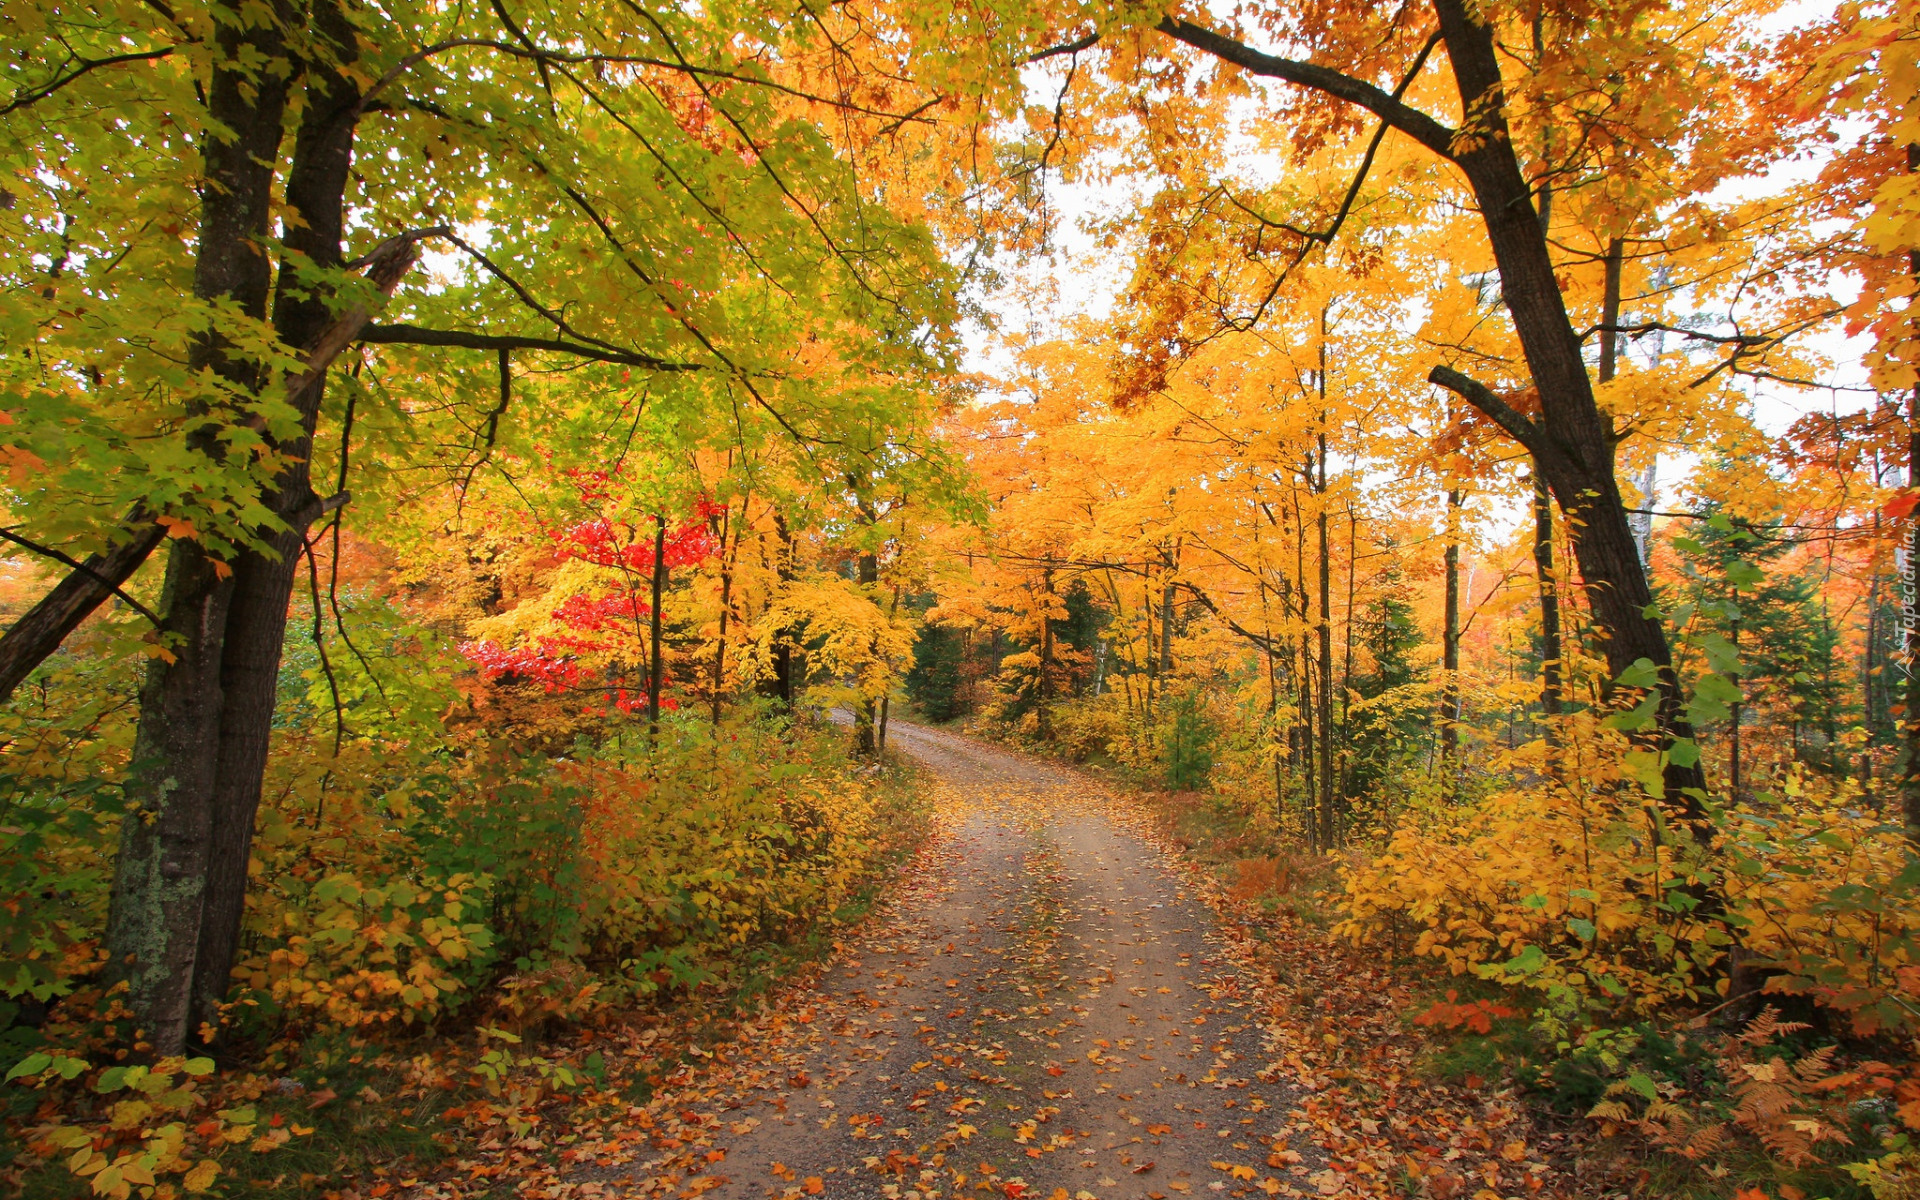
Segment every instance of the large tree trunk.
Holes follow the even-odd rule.
[[[146,1041],[160,1055],[179,1054],[191,1033],[193,980],[198,951],[213,827],[225,629],[235,582],[231,568],[210,558],[198,543],[179,541],[170,551],[161,609],[171,659],[152,659],[140,698],[140,712],[108,930],[109,972],[128,985],[128,998]],[[248,317],[264,320],[270,282],[269,261],[262,251],[288,90],[286,74],[273,66],[285,58],[285,7],[220,22],[207,102],[210,130],[204,138],[206,172],[194,280],[196,298],[231,302]],[[222,342],[209,334],[191,351],[190,368],[213,372],[237,392],[254,394],[266,381],[259,363],[234,356]],[[202,435],[200,449],[211,456],[217,449],[212,435]]]
[[[234,593],[227,618],[222,666],[217,774],[212,797],[214,834],[193,990],[195,1016],[202,1025],[217,1027],[239,943],[252,841],[269,749],[289,602],[308,526],[320,510],[309,475],[313,438],[324,393],[324,365],[320,375],[290,398],[300,417],[300,434],[275,448],[289,464],[265,501],[288,528],[271,539],[272,552],[247,551],[235,563]],[[301,256],[322,271],[341,266],[346,196],[360,91],[343,69],[358,57],[354,32],[337,6],[324,0],[312,9],[313,32],[326,43],[334,62],[308,64],[304,111],[285,188],[287,203],[302,219],[289,224],[275,302],[276,333],[282,344],[305,347],[317,343],[334,320],[325,295],[298,279]],[[411,260],[410,246],[378,281],[386,291]]]
[[[139,695],[140,712],[127,791],[131,804],[122,826],[107,932],[110,976],[128,985],[127,1001],[138,1022],[138,1037],[162,1056],[181,1053],[191,1033],[191,998],[213,833],[212,793],[216,776],[222,637],[232,592],[230,570],[193,541],[172,544],[162,596],[163,629],[176,640],[169,661],[153,659]]]
[[[1597,405],[1591,379],[1555,273],[1547,243],[1513,150],[1498,98],[1503,87],[1491,29],[1475,20],[1464,0],[1435,0],[1435,9],[1464,107],[1474,118],[1472,148],[1455,156],[1476,196],[1501,277],[1502,292],[1542,405],[1535,452],[1538,465],[1568,518],[1583,585],[1604,643],[1610,671],[1616,676],[1642,658],[1651,661],[1659,672],[1662,700],[1658,718],[1664,741],[1690,737],[1666,635],[1657,615],[1619,489],[1614,464],[1614,429]],[[1703,845],[1710,842],[1714,828],[1702,798],[1706,780],[1697,762],[1689,767],[1670,763],[1665,772],[1666,801]],[[1466,398],[1485,409],[1487,397],[1469,393]],[[1512,413],[1488,413],[1505,426]]]

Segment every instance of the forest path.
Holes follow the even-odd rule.
[[[758,1037],[685,1079],[640,1148],[624,1163],[591,1171],[611,1192],[752,1198],[788,1195],[927,1198],[976,1195],[1161,1200],[1176,1196],[1318,1194],[1305,1177],[1318,1166],[1286,1146],[1295,1086],[1259,1078],[1267,1059],[1251,989],[1230,964],[1231,946],[1210,911],[1184,894],[1178,873],[1161,852],[1126,827],[1126,806],[1088,777],[940,731],[893,723],[890,740],[933,774],[943,830],[894,899],[809,987],[785,998]]]

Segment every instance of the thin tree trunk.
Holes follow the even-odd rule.
[[[1356,589],[1357,551],[1357,516],[1350,502],[1348,506],[1349,530],[1348,564],[1345,613],[1343,626],[1344,646],[1340,693],[1341,699],[1341,733],[1344,741],[1351,732],[1352,673],[1354,640],[1354,620]]]
[[[1920,622],[1910,618],[1906,621],[1904,650],[1908,674],[1903,717],[1905,759],[1902,769],[1901,785],[1904,818],[1910,840],[1920,845]],[[1920,382],[1909,389],[1907,419],[1909,428],[1908,451],[1908,488],[1920,492]],[[1909,571],[1920,572],[1920,511],[1909,516],[1907,558]],[[1920,172],[1920,144],[1910,143],[1907,148],[1907,166],[1910,173]],[[1920,247],[1909,252],[1909,274],[1920,283]],[[1915,338],[1920,341],[1920,316],[1915,316]]]
[[[876,751],[881,754],[885,754],[890,711],[890,694],[881,698],[876,731]],[[901,586],[897,581],[893,587],[888,613],[889,625],[896,617],[901,594]]]
[[[1051,741],[1053,736],[1051,717],[1052,692],[1051,681],[1054,651],[1054,638],[1048,613],[1053,595],[1052,570],[1043,571],[1043,600],[1040,621],[1040,664],[1036,695],[1036,734],[1042,742]]]
[[[1460,592],[1459,588],[1460,516],[1465,492],[1457,487],[1446,492],[1446,541],[1444,549],[1444,605],[1442,651],[1442,685],[1439,719],[1442,797],[1452,799],[1456,791],[1461,708],[1460,669]]]
[[[658,732],[661,696],[664,672],[662,636],[663,628],[663,597],[667,574],[665,551],[667,517],[661,513],[655,516],[656,528],[650,586],[651,610],[649,617],[649,667],[647,687],[647,706],[649,738],[655,738]]]
[[[1327,442],[1324,430],[1318,435],[1319,501],[1317,517],[1318,551],[1318,616],[1317,631],[1319,677],[1317,681],[1316,709],[1320,757],[1318,766],[1319,797],[1323,844],[1331,849],[1338,841],[1333,764],[1332,697],[1331,578],[1329,519],[1326,509],[1327,477]],[[1323,338],[1322,359],[1322,387],[1324,392],[1325,354]]]
[[[1178,544],[1166,553],[1167,574],[1164,579],[1161,606],[1161,629],[1159,670],[1163,689],[1173,673],[1174,661],[1172,644],[1174,608],[1176,589],[1174,577],[1178,570],[1179,561]]]
[[[720,722],[724,684],[727,637],[730,614],[733,567],[737,555],[741,533],[745,528],[747,500],[743,497],[741,518],[735,523],[729,507],[724,518],[720,536],[722,547],[720,607],[714,662],[710,686],[711,700],[711,723],[717,726]],[[728,531],[724,522],[734,522],[731,549],[726,549]]]
[[[1554,559],[1552,498],[1536,467],[1533,479],[1533,510],[1535,528],[1533,546],[1541,621],[1542,651],[1541,680],[1541,708],[1547,720],[1546,736],[1549,747],[1557,744],[1559,733],[1556,720],[1562,712],[1563,702],[1560,609],[1554,569]]]
[[[760,684],[760,693],[777,701],[783,709],[791,710],[795,698],[794,667],[790,629],[775,630],[772,640],[772,678]],[[776,507],[772,514],[779,545],[775,561],[775,574],[782,588],[795,578],[794,562],[794,539],[782,513]]]
[[[855,752],[862,757],[872,757],[877,753],[877,700],[862,696],[857,700],[855,708]],[[870,588],[878,582],[878,565],[877,554],[863,553],[857,559],[858,583]],[[862,508],[864,514],[868,511],[863,501]],[[869,515],[868,524],[874,519]]]

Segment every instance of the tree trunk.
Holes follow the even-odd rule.
[[[1053,593],[1052,571],[1044,571],[1044,596],[1040,626],[1040,673],[1037,682],[1036,732],[1041,741],[1050,742],[1053,736],[1051,717],[1054,638],[1049,615]]]
[[[1730,704],[1729,731],[1729,794],[1736,799],[1741,795],[1743,785],[1742,741],[1741,730],[1744,706],[1742,698],[1738,697]],[[1740,621],[1736,617],[1731,626],[1731,642],[1735,655],[1739,653],[1741,641]],[[1738,694],[1741,690],[1739,672],[1728,672],[1728,682]]]
[[[1616,677],[1642,658],[1654,664],[1660,679],[1661,704],[1658,715],[1662,743],[1690,736],[1665,630],[1652,609],[1652,597],[1623,505],[1614,466],[1614,430],[1598,405],[1546,242],[1512,146],[1500,101],[1503,86],[1491,28],[1477,22],[1465,0],[1434,0],[1461,101],[1474,117],[1472,145],[1455,158],[1474,191],[1501,276],[1503,295],[1541,402],[1541,418],[1529,444],[1571,527],[1584,589],[1604,642],[1610,672]],[[1697,762],[1689,767],[1670,762],[1664,773],[1666,799],[1703,846],[1710,844],[1714,826],[1703,801],[1705,778]],[[1495,407],[1487,414],[1506,426],[1514,414]],[[1468,393],[1465,398],[1486,410],[1489,396]]]
[[[855,711],[855,753],[862,757],[873,757],[877,752],[877,699],[861,696],[857,701]],[[876,553],[862,553],[857,560],[858,583],[869,589],[878,583],[878,562]]]
[[[171,661],[152,660],[139,695],[140,710],[128,787],[131,803],[121,831],[107,935],[110,976],[128,985],[127,1001],[139,1024],[139,1037],[162,1056],[182,1053],[192,1032],[192,995],[213,834],[212,794],[216,777],[222,636],[232,592],[231,572],[194,542],[175,542],[169,556],[161,603],[166,632],[176,638]]]
[[[1444,604],[1442,650],[1442,684],[1439,717],[1441,791],[1444,798],[1452,799],[1455,792],[1459,739],[1458,724],[1462,707],[1459,680],[1460,604],[1459,581],[1460,517],[1465,492],[1455,487],[1446,492],[1446,541],[1444,549]]]
[[[876,730],[876,752],[883,756],[885,752],[890,710],[890,694],[882,697],[880,702]],[[897,581],[893,587],[888,613],[889,624],[896,618],[901,594],[901,586]]]
[[[217,773],[212,795],[214,836],[193,989],[196,1021],[204,1027],[217,1028],[239,942],[253,835],[269,750],[289,602],[308,526],[319,510],[310,475],[313,438],[324,393],[324,368],[320,377],[289,398],[299,414],[301,434],[273,448],[289,463],[264,502],[289,528],[272,539],[272,555],[250,550],[236,559],[233,596],[227,617],[222,660]],[[312,10],[313,32],[327,42],[336,65],[309,64],[304,111],[285,188],[286,202],[302,219],[288,224],[275,304],[276,335],[284,345],[313,346],[335,321],[325,295],[299,280],[301,256],[323,271],[338,268],[343,261],[345,202],[360,92],[343,69],[357,57],[355,33],[335,4],[323,1]],[[402,274],[411,258],[410,247],[397,265]]]
[[[192,1031],[192,998],[212,846],[225,627],[234,589],[233,572],[193,542],[177,541],[169,553],[161,610],[171,660],[151,659],[140,697],[140,713],[108,927],[109,975],[128,984],[128,1000],[147,1042],[161,1056],[181,1053]],[[269,260],[262,251],[288,93],[287,75],[275,67],[285,59],[285,8],[279,8],[216,24],[214,65],[206,93],[210,129],[203,137],[206,176],[193,286],[200,300],[232,302],[247,317],[264,320],[270,284]],[[193,346],[188,370],[210,371],[241,395],[256,393],[267,380],[260,364],[234,355],[222,341],[210,335]],[[215,433],[196,434],[196,450],[211,457],[218,453]]]
[[[772,652],[772,678],[759,685],[760,693],[777,701],[783,709],[792,710],[796,690],[794,677],[795,665],[790,630],[782,629],[774,633]],[[776,575],[781,585],[791,583],[794,578],[794,538],[783,516],[776,508],[772,516],[780,545],[775,566]]]
[[[1172,643],[1176,587],[1174,579],[1179,567],[1178,547],[1165,553],[1167,573],[1164,578],[1161,602],[1161,636],[1159,648],[1159,670],[1163,692],[1171,676],[1174,666]]]
[[[666,518],[664,514],[656,514],[656,533],[651,571],[649,629],[649,668],[647,688],[647,706],[649,738],[657,737],[663,676],[662,611],[667,569],[665,558]]]
[[[1904,652],[1907,674],[1902,727],[1905,753],[1901,782],[1903,814],[1909,838],[1920,845],[1920,622],[1910,617],[1905,621]],[[1920,382],[1909,390],[1907,419],[1909,430],[1908,459],[1908,489],[1920,492]],[[1920,511],[1908,516],[1907,571],[1920,573]],[[1920,143],[1907,146],[1907,165],[1909,173],[1920,172]],[[1909,274],[1920,284],[1920,247],[1909,251]],[[1920,316],[1915,316],[1915,340],[1920,343]]]
[[[1533,479],[1533,511],[1535,527],[1533,548],[1541,621],[1542,651],[1541,680],[1541,708],[1547,720],[1546,738],[1550,747],[1557,743],[1558,729],[1555,720],[1562,712],[1563,703],[1560,612],[1554,566],[1552,498],[1536,466]]]
[[[1322,845],[1330,849],[1337,841],[1333,761],[1332,702],[1332,673],[1333,665],[1330,610],[1331,578],[1329,519],[1326,511],[1327,473],[1327,440],[1323,429],[1318,436],[1318,491],[1320,498],[1317,516],[1318,553],[1318,619],[1316,631],[1319,675],[1317,680],[1315,709],[1319,747],[1318,779]],[[1325,384],[1325,353],[1323,340],[1321,373],[1323,392]]]

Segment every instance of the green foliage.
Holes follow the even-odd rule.
[[[961,714],[960,699],[965,650],[964,635],[959,631],[937,623],[921,625],[914,646],[912,664],[905,677],[905,688],[915,708],[929,719],[938,722],[948,721]]]
[[[1213,744],[1218,732],[1196,691],[1175,696],[1168,704],[1170,718],[1165,739],[1165,783],[1175,791],[1199,790],[1205,787],[1214,764]]]

